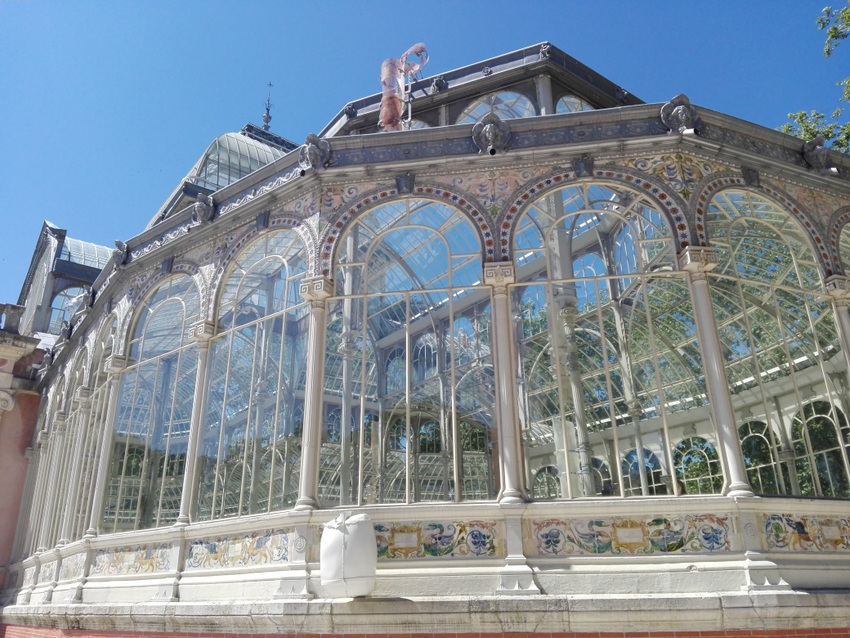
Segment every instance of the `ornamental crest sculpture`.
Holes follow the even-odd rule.
[[[205,223],[210,222],[213,218],[215,213],[214,202],[212,196],[202,194],[198,196],[198,200],[193,206],[192,217],[194,222],[201,223]]]
[[[825,148],[825,140],[821,135],[803,143],[803,158],[810,167],[822,173],[829,174],[837,174],[838,170],[832,166],[829,149]]]
[[[312,133],[307,136],[304,146],[302,146],[299,157],[299,164],[303,170],[311,169],[318,170],[326,167],[330,164],[331,148],[329,142]]]
[[[673,133],[685,134],[686,133],[695,133],[702,127],[702,121],[696,109],[691,104],[688,97],[683,94],[679,94],[663,106],[661,110],[661,119],[663,124]]]
[[[495,113],[491,112],[486,115],[477,123],[473,126],[472,134],[473,141],[479,150],[479,154],[484,154],[495,155],[500,152],[505,152],[509,145],[511,138],[511,133],[509,125],[503,121]]]

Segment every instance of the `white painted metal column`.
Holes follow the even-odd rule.
[[[190,327],[189,334],[190,338],[197,342],[198,352],[198,358],[189,435],[184,470],[180,510],[175,526],[187,526],[190,522],[190,512],[193,505],[198,459],[198,450],[200,442],[200,434],[203,429],[206,410],[206,402],[207,376],[210,345],[210,340],[214,333],[214,323],[207,321],[199,321]]]
[[[695,319],[702,355],[708,393],[720,449],[725,462],[727,486],[725,495],[736,497],[749,497],[755,496],[748,482],[736,425],[736,421],[724,365],[724,360],[711,300],[706,273],[713,269],[717,263],[716,252],[711,247],[686,247],[679,257],[680,268],[688,273]]]
[[[56,500],[59,480],[59,469],[62,463],[62,456],[64,449],[64,438],[68,415],[64,412],[57,412],[54,416],[49,441],[50,459],[47,485],[44,503],[42,525],[39,536],[38,545],[38,550],[43,551],[49,549],[48,545],[54,542],[50,539],[52,530],[57,528],[56,522],[57,508]]]
[[[76,391],[76,400],[79,404],[72,432],[76,437],[72,454],[70,471],[67,477],[69,482],[66,502],[63,505],[64,513],[59,534],[58,545],[63,545],[75,539],[70,538],[73,519],[77,511],[77,498],[80,486],[83,451],[83,445],[91,414],[91,407],[92,389],[81,385]]]
[[[522,482],[522,462],[520,442],[518,434],[519,422],[517,400],[516,369],[514,351],[511,341],[513,326],[508,297],[507,286],[515,281],[515,271],[513,262],[503,262],[484,265],[484,283],[493,287],[492,318],[491,322],[493,350],[493,362],[496,373],[496,422],[498,429],[498,441],[501,460],[501,470],[502,480],[500,503],[518,503],[526,500]]]
[[[850,303],[850,278],[842,275],[834,275],[827,278],[825,282],[827,293],[832,301],[836,325],[842,351],[848,366],[848,371],[850,371],[850,312],[848,312],[848,303]]]
[[[109,376],[108,382],[109,400],[107,412],[101,430],[101,441],[91,514],[88,529],[84,537],[89,538],[97,536],[104,500],[112,440],[112,429],[117,415],[120,393],[121,372],[126,366],[126,357],[112,354],[107,360],[105,368]]]
[[[299,493],[295,508],[303,510],[315,509],[319,507],[318,496],[318,474],[320,458],[322,425],[322,396],[326,340],[326,299],[332,295],[335,284],[329,279],[321,276],[303,280],[299,287],[300,295],[310,303],[305,391],[302,449],[302,460]]]

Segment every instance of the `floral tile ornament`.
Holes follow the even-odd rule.
[[[764,516],[764,528],[768,550],[777,551],[850,552],[850,521],[846,518],[809,516],[788,514],[773,514]]]
[[[411,559],[448,557],[463,558],[493,557],[499,555],[495,521],[477,521],[455,522],[440,521],[435,522],[387,523],[375,524],[378,559]]]
[[[634,519],[614,517],[584,520],[540,519],[531,521],[531,542],[534,546],[526,549],[531,555],[539,557],[598,554],[632,555],[662,553],[685,553],[729,551],[729,517],[714,515],[694,515],[678,517],[658,517],[650,519]]]

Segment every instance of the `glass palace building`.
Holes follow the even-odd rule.
[[[252,124],[216,139],[147,226],[100,261],[89,288],[73,282],[46,299],[36,271],[22,294],[24,317],[37,316],[33,304],[66,309],[57,344],[27,387],[41,397],[26,447],[17,514],[4,522],[12,536],[2,595],[5,636],[222,634],[495,635],[676,631],[678,635],[792,635],[803,628],[850,636],[850,327],[850,157],[690,103],[685,96],[648,105],[547,43],[410,83],[402,131],[381,132],[380,94],[352,101],[302,147]],[[375,528],[378,564],[376,590],[366,598],[333,599],[322,589],[319,547],[323,525],[343,511],[369,514]]]

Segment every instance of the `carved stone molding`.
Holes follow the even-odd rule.
[[[741,170],[742,176],[746,185],[753,187],[760,187],[760,176],[758,170],[743,166],[742,165]]]
[[[702,273],[710,271],[717,266],[718,262],[717,252],[714,248],[708,247],[688,246],[679,254],[678,259],[680,269],[692,273]]]
[[[511,133],[509,125],[498,117],[499,116],[492,112],[486,115],[477,123],[473,126],[472,133],[473,142],[479,150],[479,154],[484,154],[495,155],[508,149],[511,139]]]
[[[572,167],[577,177],[589,177],[593,175],[594,165],[594,160],[592,156],[588,154],[585,154],[580,157],[572,159]]]
[[[702,127],[702,121],[697,111],[691,104],[688,98],[685,94],[679,94],[673,98],[663,106],[660,113],[663,124],[668,128],[671,133],[677,133],[682,134],[691,133],[695,133]]]
[[[407,194],[412,193],[415,185],[415,175],[409,172],[404,175],[398,176],[395,178],[397,191],[401,194]]]
[[[302,280],[299,286],[299,292],[304,299],[310,301],[322,301],[333,294],[334,290],[334,285],[333,281],[325,277],[315,277]]]
[[[299,156],[299,161],[302,171],[311,170],[319,170],[327,167],[330,163],[331,149],[329,142],[312,133],[307,136],[305,143],[301,148]]]

